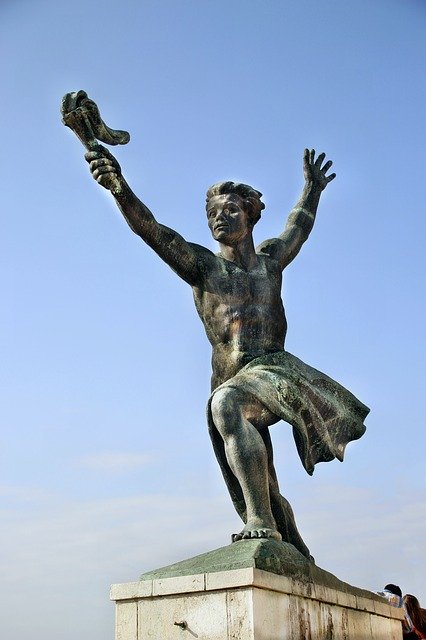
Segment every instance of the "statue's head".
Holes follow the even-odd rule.
[[[262,194],[246,184],[230,182],[222,182],[214,185],[208,190],[206,208],[209,227],[214,239],[225,245],[236,245],[252,234],[254,224],[260,219],[261,211],[265,205],[259,200]]]
[[[209,203],[214,197],[226,195],[234,196],[233,200],[239,200],[241,206],[247,214],[249,220],[252,227],[257,223],[261,216],[261,212],[265,207],[264,203],[260,200],[263,194],[246,184],[229,181],[216,183],[209,188],[206,195],[206,210],[209,211]]]

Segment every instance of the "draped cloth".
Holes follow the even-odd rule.
[[[233,388],[252,396],[279,418],[289,423],[293,428],[293,435],[299,456],[307,473],[312,475],[316,463],[330,461],[336,458],[342,462],[347,443],[361,437],[366,432],[363,422],[370,410],[342,386],[323,373],[306,364],[288,352],[284,351],[261,356],[251,361],[234,376],[214,390],[208,402],[207,411],[209,431],[215,453],[234,505],[241,518],[246,522],[246,508],[241,488],[226,459],[223,440],[214,424],[211,409],[211,401],[217,390]],[[270,497],[273,515],[283,539],[300,547],[291,538],[300,537],[296,529],[290,505],[280,494],[273,462],[272,445],[268,428],[260,430],[268,455]]]

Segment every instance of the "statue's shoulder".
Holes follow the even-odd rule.
[[[280,239],[275,238],[271,238],[263,241],[257,246],[255,250],[258,255],[271,259],[274,255],[274,251],[279,243],[281,242]]]
[[[207,248],[201,245],[194,243],[190,242],[188,243],[197,256],[201,259],[210,260],[217,260],[217,258],[213,252]]]
[[[194,243],[188,243],[195,254],[197,258],[198,265],[201,273],[205,277],[219,266],[219,259],[212,251],[205,247],[201,245]]]
[[[255,249],[258,259],[262,260],[269,269],[273,269],[280,268],[279,266],[277,252],[277,243],[276,239],[269,239],[264,241],[260,244]],[[278,243],[280,242],[278,239]]]

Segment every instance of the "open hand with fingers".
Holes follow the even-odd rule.
[[[321,168],[321,166],[325,159],[325,153],[320,153],[315,161],[315,149],[310,150],[305,149],[303,162],[304,168],[304,175],[307,183],[311,183],[321,190],[325,189],[328,183],[332,181],[336,176],[335,172],[327,176],[325,175],[332,165],[332,161],[328,160]]]
[[[119,163],[115,158],[105,147],[98,145],[97,150],[89,151],[85,154],[85,160],[89,163],[91,172],[94,179],[103,187],[111,191],[117,184],[117,179],[121,179],[121,169]]]

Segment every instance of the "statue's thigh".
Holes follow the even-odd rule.
[[[259,400],[248,394],[243,393],[241,396],[243,400],[242,412],[245,419],[246,419],[258,429],[266,428],[274,424],[281,419],[273,413],[263,404]]]

